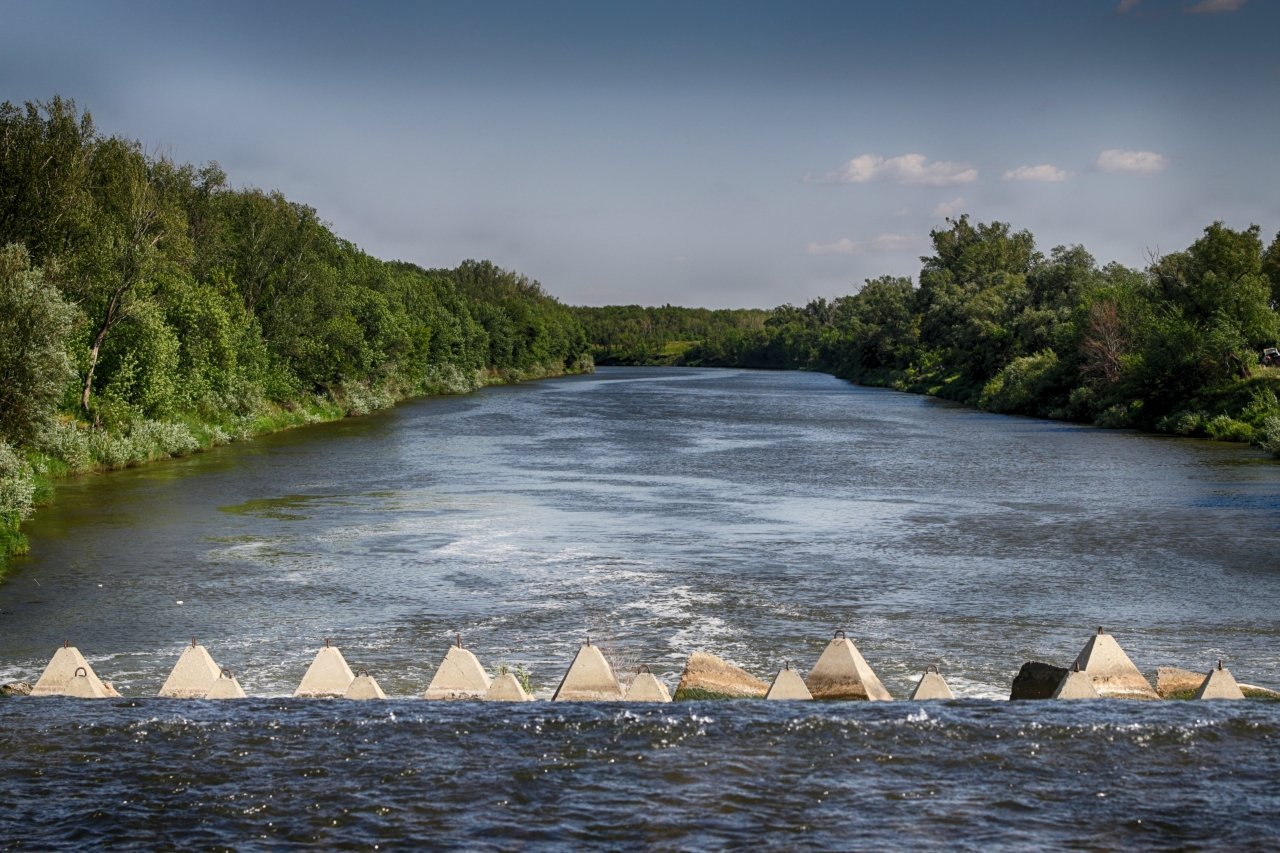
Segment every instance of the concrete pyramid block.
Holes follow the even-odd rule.
[[[193,638],[191,645],[187,646],[176,663],[158,694],[159,697],[192,699],[205,697],[219,676],[221,669],[214,661],[205,647],[196,643]]]
[[[84,671],[90,691],[96,696],[107,697],[115,697],[120,694],[101,681],[77,648],[65,643],[55,653],[31,692],[31,696],[69,695],[68,690],[79,669]],[[77,685],[77,689],[83,691],[86,685]]]
[[[79,667],[69,682],[64,695],[75,698],[92,699],[109,698],[109,694],[101,683],[91,679],[88,670],[84,667]]]
[[[952,700],[956,698],[944,678],[940,674],[936,666],[931,666],[926,669],[909,698],[914,701],[931,700]]]
[[[246,694],[230,669],[222,669],[218,677],[203,698],[211,700],[238,699],[247,698]]]
[[[490,678],[472,652],[462,647],[459,640],[458,644],[450,647],[422,697],[431,700],[456,700],[481,699],[485,697],[492,683]]]
[[[1096,689],[1093,680],[1082,669],[1074,669],[1066,674],[1053,695],[1053,699],[1073,700],[1080,699],[1097,699],[1102,698]]]
[[[365,700],[386,699],[387,697],[373,677],[366,670],[362,670],[356,676],[342,698],[357,700]]]
[[[1245,695],[1229,670],[1222,667],[1221,661],[1219,660],[1217,668],[1210,670],[1194,695],[1193,699],[1201,700],[1208,699],[1244,699]]]
[[[623,699],[623,692],[609,664],[597,646],[591,645],[589,639],[579,650],[573,662],[553,696],[553,701],[618,701]]]
[[[764,698],[768,700],[812,700],[813,697],[799,673],[788,665],[784,665],[775,677]]]
[[[625,694],[624,700],[631,702],[671,702],[671,697],[666,685],[651,672],[647,666],[643,666],[632,681]]]
[[[1151,685],[1129,658],[1112,635],[1105,633],[1100,626],[1097,633],[1089,639],[1075,662],[1079,669],[1088,675],[1099,695],[1104,698],[1141,699],[1159,699],[1158,695]]]
[[[337,698],[343,696],[356,677],[337,648],[330,645],[327,639],[323,648],[319,649],[316,656],[293,695],[297,697],[314,698]]]
[[[520,682],[513,673],[507,672],[499,675],[493,682],[482,698],[489,701],[517,701],[521,702],[532,701],[532,697],[526,692]]]
[[[844,631],[837,631],[822,653],[806,680],[806,685],[814,699],[845,699],[883,701],[892,700],[891,696],[881,683],[852,641],[848,640]]]

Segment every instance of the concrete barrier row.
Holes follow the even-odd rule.
[[[787,662],[768,685],[740,668],[700,651],[689,656],[675,699],[762,698],[769,700],[850,700],[889,701],[893,698],[845,631],[836,631],[805,679]],[[1093,699],[1103,698],[1156,699],[1160,696],[1111,635],[1099,628],[1069,668],[1028,663],[1015,681],[1012,698]],[[553,695],[552,701],[603,701],[672,702],[667,686],[643,665],[624,689],[603,652],[588,639],[580,648]],[[492,679],[474,654],[462,644],[460,635],[444,656],[422,697],[431,700],[532,701],[528,683],[504,668]],[[193,639],[183,651],[160,690],[160,697],[221,700],[247,697],[232,671],[218,665],[206,648]],[[294,692],[294,697],[369,700],[388,698],[368,670],[353,671],[338,648],[325,640]],[[55,653],[29,695],[107,698],[120,696],[110,683],[100,680],[78,649],[66,642]],[[1244,692],[1221,661],[1200,680],[1192,699],[1244,699]],[[948,700],[957,698],[936,666],[928,666],[917,682],[908,700]],[[1042,666],[1040,696],[1029,689],[1019,696],[1019,681],[1030,666]]]

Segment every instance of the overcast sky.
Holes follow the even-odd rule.
[[[376,256],[442,267],[481,257],[532,276],[565,302],[765,307],[852,292],[869,276],[916,274],[931,230],[959,212],[1032,230],[1041,249],[1081,242],[1100,260],[1142,265],[1145,251],[1183,249],[1215,218],[1239,228],[1257,222],[1269,240],[1280,226],[1280,7],[1278,0],[879,0],[875,2],[457,2],[80,2],[0,0],[0,100],[19,102],[62,94],[91,111],[100,130],[133,138],[182,162],[219,161],[234,185],[275,189],[316,208],[338,233]]]

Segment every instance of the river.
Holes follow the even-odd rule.
[[[0,680],[35,679],[56,646],[69,639],[126,698],[91,705],[60,699],[0,701],[0,763],[11,805],[0,807],[0,842],[74,846],[117,839],[184,846],[433,842],[440,846],[793,846],[844,847],[881,840],[915,845],[1275,843],[1278,704],[1003,703],[1023,660],[1069,662],[1102,624],[1147,674],[1163,664],[1205,670],[1220,657],[1241,681],[1280,687],[1280,465],[1255,449],[986,414],[936,400],[855,386],[818,373],[616,368],[576,377],[415,401],[369,417],[299,429],[180,460],[68,482],[26,528],[32,547],[0,587]],[[645,662],[674,689],[687,654],[701,648],[767,679],[788,659],[807,671],[833,630],[845,628],[893,695],[904,698],[926,664],[937,664],[962,701],[940,705],[692,703],[663,707],[454,705],[416,701],[456,631],[487,666],[523,666],[546,699],[586,636],[626,669]],[[193,635],[259,699],[227,706],[151,699]],[[367,705],[287,699],[325,637],[396,699]]]

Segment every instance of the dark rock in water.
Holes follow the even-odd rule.
[[[0,685],[0,696],[27,696],[31,694],[32,688],[29,683],[18,681],[20,682],[13,682]]]
[[[1068,668],[1037,661],[1030,661],[1023,664],[1013,681],[1010,700],[1050,699],[1063,679],[1068,673]]]

